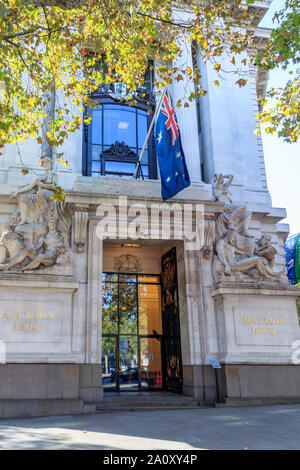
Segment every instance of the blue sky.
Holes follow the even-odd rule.
[[[263,133],[263,145],[265,158],[268,186],[272,199],[273,207],[284,207],[287,211],[287,218],[282,222],[290,224],[290,235],[300,232],[300,142],[291,144],[284,143],[282,139],[278,139],[275,135],[271,136]],[[288,72],[277,69],[270,72],[269,87],[274,86],[283,86],[289,78]],[[264,27],[272,27],[272,20],[274,13],[284,5],[284,0],[273,0],[270,8],[260,25]]]

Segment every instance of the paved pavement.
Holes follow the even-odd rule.
[[[232,408],[210,408],[195,410],[160,411],[144,412],[128,412],[118,413],[24,419],[12,419],[0,420],[0,449],[102,449],[111,450],[116,449],[127,450],[136,449],[158,450],[229,449],[300,449],[300,405],[282,405],[275,406]]]

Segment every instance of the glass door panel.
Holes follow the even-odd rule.
[[[102,297],[102,334],[118,334],[118,284],[111,282],[103,282]]]
[[[150,284],[138,284],[138,294],[139,316],[139,335],[158,335],[162,334],[161,308],[160,285]]]
[[[137,336],[120,336],[119,343],[119,384],[120,390],[128,389],[129,390],[139,390],[139,376],[138,353],[138,345]]]
[[[103,338],[102,345],[102,381],[104,390],[127,390],[156,389],[162,388],[161,344],[162,332],[161,289],[159,276],[153,275],[141,275],[121,273],[103,273],[103,294],[102,327]]]
[[[158,389],[162,388],[162,372],[161,349],[161,342],[158,338],[140,337],[140,364],[141,386],[143,388],[154,389]]]
[[[119,285],[119,324],[120,334],[137,334],[137,329],[138,325],[137,318],[137,294],[136,285],[121,283]]]
[[[104,390],[116,390],[117,386],[117,336],[103,336],[102,339],[102,383]]]

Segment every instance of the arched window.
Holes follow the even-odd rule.
[[[133,175],[153,116],[154,100],[151,91],[145,88],[139,88],[134,96],[136,102],[135,106],[128,106],[126,87],[121,82],[108,85],[103,85],[92,97],[98,105],[93,109],[87,109],[86,112],[92,114],[92,122],[84,128],[83,169],[83,175],[98,177],[102,175],[128,177]],[[140,167],[139,176],[149,179],[157,179],[157,170],[154,145],[154,138],[152,133],[148,142]],[[147,112],[151,110],[151,115]]]

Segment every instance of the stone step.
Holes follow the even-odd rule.
[[[193,397],[186,396],[169,392],[131,393],[116,393],[112,392],[111,394],[104,395],[103,401],[93,403],[94,409],[98,412],[115,412],[138,411],[170,410],[183,409],[181,410],[194,409],[199,409],[199,407],[213,406],[206,403],[199,403],[195,401]]]
[[[96,413],[105,413],[126,412],[149,411],[157,411],[170,410],[197,409],[206,408],[206,406],[195,404],[197,405],[191,405],[187,407],[178,406],[172,405],[168,405],[156,406],[158,405],[150,406],[137,406],[131,405],[133,406],[113,407],[106,407],[96,406]]]
[[[198,402],[177,402],[179,403],[166,401],[167,402],[147,402],[149,401],[141,402],[137,402],[131,401],[127,402],[109,401],[103,400],[99,406],[106,407],[116,407],[114,408],[130,407],[135,406],[133,407],[148,406],[154,406],[158,407],[163,406],[177,406],[181,407],[198,406]]]
[[[193,397],[190,397],[177,394],[159,394],[153,393],[150,395],[142,394],[137,395],[133,394],[121,395],[116,394],[112,396],[108,396],[104,395],[103,402],[120,403],[147,403],[145,402],[154,403],[193,403],[194,401]]]

